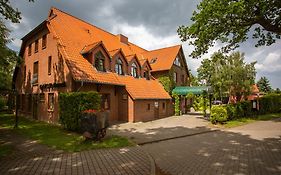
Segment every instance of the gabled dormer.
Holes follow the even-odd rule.
[[[129,75],[133,76],[133,77],[137,78],[141,77],[141,65],[135,53],[134,55],[130,55],[126,57],[128,61],[129,65],[128,67]]]
[[[111,64],[111,68],[112,72],[114,72],[120,75],[128,75],[128,62],[122,50],[123,49],[114,49],[116,50],[109,51],[110,55],[112,59]]]
[[[151,72],[152,68],[151,68],[150,64],[147,59],[142,59],[141,61],[140,59],[141,67],[141,75],[142,77],[147,79],[148,80],[152,79],[151,78]]]
[[[103,41],[99,41],[92,44],[88,45],[85,46],[80,53],[84,56],[83,57],[89,61],[97,71],[104,72],[111,71],[111,57],[109,53],[102,42]]]

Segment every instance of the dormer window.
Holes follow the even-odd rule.
[[[179,57],[176,57],[175,61],[174,59],[174,65],[176,65],[180,67],[181,66],[180,62]]]
[[[136,78],[137,78],[137,66],[134,62],[131,67],[131,75]]]
[[[156,62],[157,60],[157,58],[153,58],[152,60],[151,58],[150,64],[152,64]]]
[[[145,77],[148,81],[150,79],[149,74],[149,72],[150,71],[146,70],[144,72],[144,79]]]
[[[105,58],[103,54],[99,51],[99,53],[98,51],[95,55],[95,61],[94,65],[97,70],[100,71],[105,71],[104,62]]]
[[[118,58],[115,65],[115,72],[120,75],[123,75],[123,69],[122,65],[123,65],[121,60],[122,59]]]

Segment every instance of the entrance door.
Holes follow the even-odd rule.
[[[38,117],[38,94],[33,94],[32,99],[32,103],[33,103],[32,107],[33,109],[32,113],[33,115],[33,119],[36,119],[37,121]]]
[[[154,103],[154,115],[155,119],[158,119],[159,117],[159,103],[160,102],[156,101]]]

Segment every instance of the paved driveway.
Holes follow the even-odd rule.
[[[189,135],[193,135],[195,134],[208,132],[213,130],[213,128],[209,128],[208,125],[209,124],[202,116],[198,115],[185,115],[181,116],[174,116],[148,122],[130,123],[117,124],[110,127],[109,129],[109,133],[112,134],[125,136],[129,138],[139,144],[143,144],[147,143],[170,139],[171,138],[181,137]]]
[[[143,145],[142,148],[151,154],[159,168],[166,174],[249,174],[271,174],[281,174],[281,119],[273,121],[262,121],[228,130],[223,130],[170,140],[161,142]]]
[[[43,145],[39,144],[32,140],[27,139],[20,136],[11,131],[0,128],[0,144],[13,146],[14,150],[12,154],[6,157],[0,157],[0,175],[13,174],[27,175],[34,174],[67,174],[83,174],[112,175],[119,174],[138,175],[140,174],[147,175],[154,171],[154,163],[149,155],[138,146],[134,147],[104,149],[84,151],[76,153],[68,153],[57,151]]]

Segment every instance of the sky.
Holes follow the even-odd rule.
[[[210,49],[208,53],[199,59],[194,59],[188,56],[194,48],[186,42],[182,43],[177,34],[177,28],[181,25],[188,25],[192,24],[190,18],[200,0],[110,0],[35,0],[35,2],[29,2],[26,0],[10,0],[11,4],[21,12],[22,19],[19,24],[15,24],[7,22],[7,25],[11,31],[11,36],[14,40],[8,46],[18,52],[21,45],[21,38],[47,18],[49,9],[53,6],[106,30],[114,34],[122,34],[128,37],[129,41],[149,50],[170,46],[177,44],[182,44],[189,69],[196,75],[196,71],[203,58],[209,58],[212,53],[219,49],[219,43]],[[273,88],[281,87],[281,39],[271,46],[253,47],[257,41],[250,38],[250,39],[240,45],[237,50],[245,53],[245,61],[249,63],[257,60],[256,68],[257,74],[256,81],[262,76],[266,76],[269,80]]]

